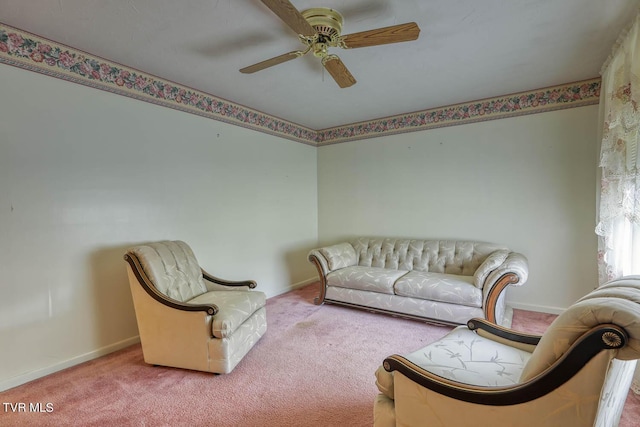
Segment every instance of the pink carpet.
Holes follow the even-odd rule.
[[[267,300],[268,332],[230,375],[218,375],[146,365],[143,361],[141,347],[137,345],[15,388],[0,394],[2,402],[13,403],[40,404],[42,412],[12,412],[0,407],[0,425],[5,426],[241,426],[285,427],[290,426],[371,426],[373,422],[373,401],[376,394],[374,372],[387,355],[415,350],[447,333],[450,328],[335,306],[314,306],[313,299],[317,292],[317,285],[310,286]],[[555,316],[515,310],[514,328],[541,333]],[[640,400],[630,394],[621,426],[631,426],[639,418]]]

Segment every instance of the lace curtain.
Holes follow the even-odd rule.
[[[640,13],[629,29],[623,32],[613,49],[612,55],[605,63],[602,69],[602,80],[600,100],[600,110],[604,120],[602,134],[600,162],[601,172],[599,219],[596,229],[599,239],[598,257],[599,279],[601,284],[612,279],[631,274],[640,274],[640,165],[638,153],[638,143],[640,123]],[[635,373],[632,390],[640,395],[640,368]]]

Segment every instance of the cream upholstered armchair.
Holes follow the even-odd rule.
[[[528,335],[477,319],[470,320],[467,326],[459,326],[443,338],[407,356],[394,355],[387,358],[376,373],[378,387],[381,393],[376,398],[374,409],[375,426],[474,426],[593,426],[612,427],[618,424],[636,362],[640,355],[640,276],[630,276],[607,284],[591,292],[558,316],[542,336]]]
[[[129,249],[124,257],[127,262],[127,269],[145,362],[150,364],[182,368],[217,373],[230,373],[266,331],[265,293],[249,290],[257,287],[254,281],[227,281],[212,276],[201,269],[191,248],[183,241],[162,241],[143,245]]]

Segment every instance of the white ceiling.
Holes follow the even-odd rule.
[[[597,77],[620,32],[634,17],[640,4],[638,0],[291,0],[299,10],[315,7],[330,7],[342,13],[345,19],[343,34],[414,21],[421,27],[418,41],[350,50],[334,49],[357,80],[357,85],[341,90],[311,54],[253,74],[241,74],[238,69],[302,47],[295,33],[258,0],[0,0],[0,22],[19,28],[90,53],[296,123],[316,130],[393,115],[572,82]]]

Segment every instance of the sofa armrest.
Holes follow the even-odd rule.
[[[486,319],[496,324],[496,306],[501,295],[508,285],[522,286],[528,279],[528,259],[523,255],[516,252],[511,252],[506,258],[504,262],[488,274],[482,287],[483,291],[483,305]]]
[[[318,272],[321,277],[325,276],[330,273],[331,270],[329,268],[328,261],[325,256],[321,253],[319,249],[313,249],[308,255],[308,260],[316,265]]]
[[[311,251],[308,256],[309,261],[313,263],[316,267],[318,274],[320,282],[320,289],[319,296],[314,299],[314,303],[317,305],[322,305],[324,302],[326,291],[326,275],[330,272],[328,262],[324,256],[320,251],[316,249]]]
[[[357,256],[355,250],[351,244],[347,243],[338,244],[317,249],[311,250],[307,258],[316,266],[321,284],[320,295],[315,300],[316,305],[321,305],[324,301],[326,286],[326,276],[333,271],[347,267],[357,265]]]
[[[312,250],[308,256],[310,262],[318,263],[319,272],[325,276],[331,272],[346,267],[357,265],[357,256],[355,250],[351,244],[347,243],[342,243],[334,245]]]
[[[482,289],[487,278],[490,273],[504,263],[511,251],[504,249],[493,251],[488,257],[487,257],[477,269],[474,273],[474,285],[480,289]]]

